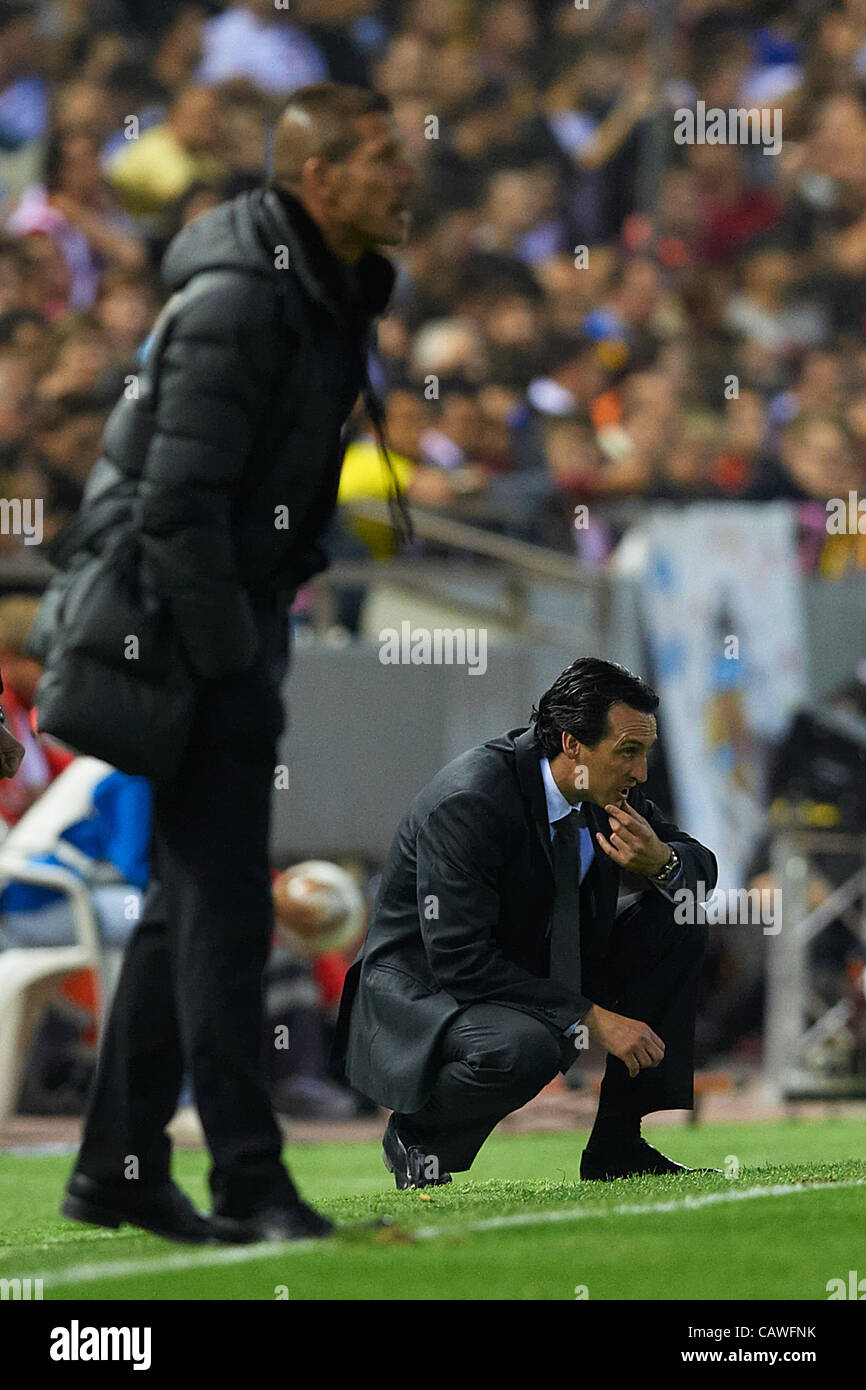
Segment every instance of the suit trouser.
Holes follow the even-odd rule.
[[[122,1182],[134,1156],[140,1181],[148,1185],[168,1180],[171,1144],[164,1131],[175,1111],[184,1074],[188,1074],[213,1162],[209,1177],[215,1211],[241,1216],[269,1203],[290,1200],[294,1189],[281,1160],[281,1137],[266,1089],[262,1053],[263,977],[273,924],[268,853],[270,811],[277,740],[284,721],[278,683],[288,663],[286,615],[259,618],[259,649],[253,669],[242,676],[205,684],[184,758],[176,777],[154,789],[151,880],[141,920],[129,942],[101,1049],[77,1169],[108,1184]]]
[[[692,1109],[694,1032],[698,987],[707,934],[706,927],[675,924],[672,903],[652,889],[616,919],[607,943],[598,942],[590,932],[581,932],[582,993],[600,1006],[649,1024],[665,1044],[665,1057],[659,1067],[644,1069],[632,1080],[624,1063],[608,1054],[599,1103],[640,1116],[664,1109]],[[571,1039],[561,1039],[539,1019],[503,1005],[480,1003],[465,1007],[442,1036],[439,1074],[424,1106],[412,1114],[398,1116],[399,1131],[406,1141],[437,1157],[441,1171],[461,1171],[469,1168],[481,1146],[499,1121],[531,1099],[561,1070],[567,1070],[576,1056]]]

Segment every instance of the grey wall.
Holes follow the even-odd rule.
[[[610,637],[605,643],[588,606],[559,589],[541,585],[533,597],[532,610],[574,630],[573,641],[531,645],[509,636],[489,639],[486,673],[472,676],[465,667],[382,665],[376,641],[358,640],[336,648],[318,640],[296,647],[285,692],[290,724],[281,746],[280,762],[288,768],[288,788],[274,791],[272,858],[281,865],[305,856],[360,854],[384,858],[397,824],[412,797],[441,766],[467,748],[527,722],[533,700],[578,653],[603,655],[643,672],[645,664],[632,582],[615,582]],[[866,574],[841,582],[809,582],[805,591],[812,699],[822,699],[866,658]]]
[[[378,646],[365,641],[334,649],[319,645],[297,648],[287,689],[290,726],[282,742],[280,760],[288,769],[288,788],[274,791],[273,860],[280,864],[305,855],[328,857],[350,852],[384,857],[397,824],[411,798],[440,767],[467,748],[527,721],[533,698],[562,668],[563,662],[545,660],[544,654],[515,644],[488,649],[486,673],[473,675],[456,666],[401,666],[380,664]]]

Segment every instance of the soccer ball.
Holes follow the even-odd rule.
[[[340,867],[327,861],[310,860],[297,864],[279,874],[272,885],[277,934],[283,945],[306,957],[313,957],[338,949],[347,944],[363,930],[365,915],[365,904],[362,892],[354,878]]]

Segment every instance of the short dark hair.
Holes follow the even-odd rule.
[[[589,747],[595,747],[605,735],[610,707],[620,702],[642,713],[654,713],[659,704],[659,697],[648,685],[622,665],[591,657],[583,657],[576,660],[561,673],[532,710],[536,737],[545,755],[550,759],[562,751],[562,732],[567,732]]]
[[[355,122],[364,115],[393,112],[391,102],[384,94],[359,86],[334,82],[321,82],[296,90],[290,97],[277,123],[271,152],[272,186],[292,189],[299,180],[304,161],[312,155],[318,155],[330,163],[339,163],[347,159],[362,141]],[[306,124],[302,134],[293,124],[291,118],[299,115],[303,117]]]

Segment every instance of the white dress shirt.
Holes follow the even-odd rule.
[[[555,783],[547,756],[540,759],[552,842],[555,824],[571,811],[580,807],[582,803],[574,805],[567,800]],[[580,848],[580,880],[581,884],[592,863],[596,850],[592,832],[587,825],[580,828],[579,844]],[[650,877],[649,882],[670,901],[674,901],[674,892],[682,883],[683,868],[681,863],[676,873],[666,886],[655,883]],[[639,890],[620,897],[616,909],[617,916],[639,899],[642,894]]]

